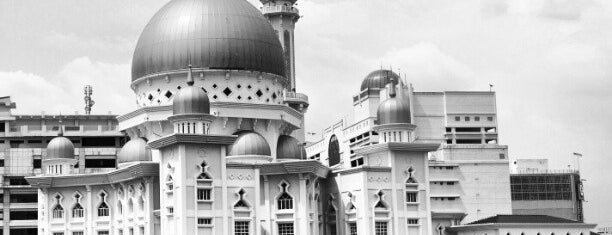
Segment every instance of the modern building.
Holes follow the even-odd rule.
[[[73,171],[85,174],[107,169],[115,168],[116,153],[126,138],[117,129],[117,121],[115,115],[51,115],[47,114],[31,115],[13,115],[12,110],[16,108],[16,104],[8,97],[0,97],[0,169],[2,180],[1,190],[2,208],[0,213],[2,220],[0,234],[37,234],[37,220],[38,216],[37,207],[38,197],[36,188],[32,188],[24,178],[42,173],[42,160],[47,155],[46,146],[57,135],[60,126],[64,126],[66,138],[75,145],[74,153],[69,157],[76,162]]]
[[[294,28],[299,16],[294,0],[262,1],[264,8],[258,9],[245,0],[172,0],[159,10],[144,28],[133,54],[131,88],[135,95],[137,109],[120,116],[43,116],[36,122],[20,129],[23,134],[33,130],[46,134],[40,144],[40,169],[25,176],[28,183],[38,190],[37,233],[47,235],[169,235],[192,234],[279,235],[374,235],[405,234],[426,235],[447,233],[446,229],[500,214],[512,214],[507,146],[499,144],[495,92],[418,92],[391,70],[376,70],[366,77],[358,94],[354,98],[354,118],[340,121],[325,130],[320,141],[304,146],[304,119],[309,105],[307,96],[297,92],[294,67]],[[15,106],[9,100],[5,104],[9,110]]]
[[[527,215],[548,215],[582,222],[584,220],[583,209],[583,205],[584,197],[582,187],[582,182],[579,171],[571,169],[565,170],[549,170],[547,160],[545,159],[518,159],[516,162],[517,167],[510,177],[511,182],[512,210],[512,214]]]
[[[595,228],[596,224],[589,224],[572,220],[543,215],[499,215],[480,220],[464,225],[453,226],[447,229],[448,233],[459,235],[511,235],[515,234],[520,235],[527,235],[531,234],[542,235],[553,235],[557,234],[568,235],[586,235],[591,234],[590,230]]]

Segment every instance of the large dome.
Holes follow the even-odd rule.
[[[380,69],[372,72],[367,75],[362,82],[361,87],[361,91],[368,89],[380,89],[385,88],[386,85],[393,81],[394,85],[398,85],[397,84],[400,78],[396,73],[390,70]]]
[[[132,64],[132,81],[147,75],[171,71],[184,70],[186,65],[191,63],[194,68],[250,70],[271,73],[285,77],[285,69],[283,57],[283,50],[274,30],[262,13],[246,0],[172,0],[159,10],[148,23],[139,38],[134,54]]]
[[[58,159],[62,158],[69,159],[74,159],[75,152],[73,143],[68,139],[67,138],[62,136],[59,136],[52,139],[47,146],[47,155],[45,159]]]

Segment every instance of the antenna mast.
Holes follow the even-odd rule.
[[[86,115],[90,115],[92,107],[95,103],[92,98],[92,93],[93,90],[91,85],[86,85],[84,88],[84,92],[85,98],[84,96],[85,106],[85,113]]]

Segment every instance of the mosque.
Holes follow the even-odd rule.
[[[352,120],[342,120],[327,128],[318,142],[305,144],[304,120],[309,104],[307,96],[297,92],[295,73],[294,28],[300,16],[293,0],[261,0],[263,7],[259,10],[245,0],[171,0],[154,15],[142,32],[133,55],[131,88],[135,95],[138,109],[118,117],[118,128],[130,138],[117,155],[117,167],[84,174],[76,169],[75,148],[60,126],[57,136],[48,144],[41,174],[27,178],[29,184],[38,189],[38,234],[61,235],[159,235],[205,234],[266,235],[323,235],[452,234],[515,234],[516,226],[496,226],[496,222],[507,218],[497,214],[512,214],[506,145],[498,145],[495,98],[494,92],[418,92],[392,71],[380,69],[364,78],[360,92],[353,97],[355,111]],[[586,233],[592,226],[587,224],[534,217],[544,231],[576,235]]]

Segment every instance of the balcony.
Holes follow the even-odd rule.
[[[300,93],[292,92],[286,92],[284,96],[284,103],[289,104],[289,107],[290,106],[295,109],[300,110],[307,108],[309,105],[308,96],[304,94]]]
[[[264,15],[266,15],[287,14],[295,16],[299,18],[299,11],[297,8],[290,6],[278,5],[276,6],[264,6],[260,9]]]

